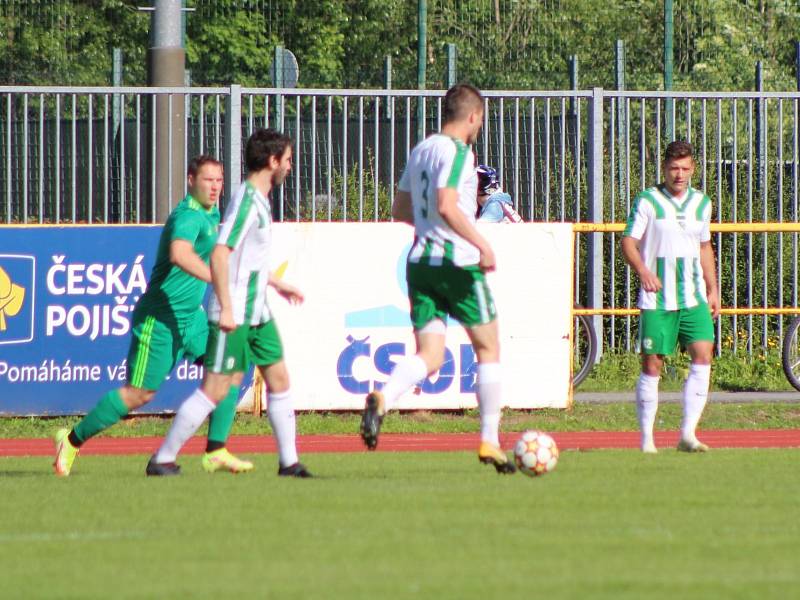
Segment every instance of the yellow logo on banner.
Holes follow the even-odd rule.
[[[13,283],[7,273],[0,266],[0,331],[7,330],[6,317],[12,317],[18,314],[23,305],[25,294],[25,288]]]

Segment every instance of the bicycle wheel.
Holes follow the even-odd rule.
[[[587,377],[595,362],[597,353],[597,344],[596,335],[592,323],[592,317],[582,315],[574,317],[573,369],[573,378],[572,382],[573,388],[577,388],[583,380]]]
[[[784,373],[787,379],[794,388],[800,391],[800,316],[794,317],[787,327],[784,334],[782,350],[782,365]]]

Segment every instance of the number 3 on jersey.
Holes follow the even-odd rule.
[[[421,209],[422,216],[424,219],[428,219],[429,208],[428,187],[429,183],[429,179],[428,175],[426,171],[422,171],[421,175],[422,187],[422,195],[424,203]]]

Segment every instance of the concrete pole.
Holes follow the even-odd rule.
[[[171,95],[158,95],[155,104],[155,115],[150,115],[151,125],[148,129],[152,132],[152,119],[155,118],[155,172],[156,214],[151,216],[155,222],[165,222],[172,208],[182,199],[186,160],[184,148],[185,107],[183,94]],[[183,87],[185,80],[185,53],[182,43],[182,0],[155,0],[151,23],[151,34],[152,46],[148,51],[148,85],[154,87]]]

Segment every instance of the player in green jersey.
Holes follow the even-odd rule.
[[[637,411],[641,430],[641,450],[646,453],[656,453],[653,430],[658,404],[658,385],[665,356],[673,353],[678,342],[689,351],[691,363],[683,392],[683,419],[678,450],[689,452],[705,452],[709,448],[696,438],[696,428],[707,401],[714,342],[713,318],[718,317],[720,304],[716,278],[714,253],[710,238],[711,202],[707,195],[689,186],[695,168],[692,145],[683,141],[674,141],[667,146],[663,162],[664,182],[642,191],[634,200],[621,243],[624,258],[639,277],[641,284],[639,296],[642,369],[636,388]]]
[[[83,443],[151,400],[166,377],[181,358],[201,356],[204,352],[208,331],[206,314],[201,305],[211,275],[208,263],[210,253],[216,242],[220,217],[217,204],[223,185],[223,170],[220,162],[209,156],[198,156],[189,163],[187,177],[189,194],[171,213],[162,231],[156,258],[147,289],[137,303],[132,318],[132,335],[127,361],[127,384],[105,394],[96,405],[72,430],[62,429],[56,433],[55,473],[60,476],[69,475],[74,459]],[[223,449],[234,417],[239,388],[232,388],[225,403],[221,403],[209,432],[209,446],[213,452]]]

